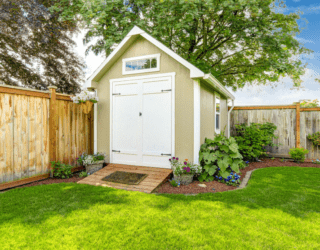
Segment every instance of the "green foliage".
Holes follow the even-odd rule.
[[[175,180],[169,180],[169,184],[170,182],[171,186],[176,187],[180,186],[179,185],[177,181]]]
[[[171,166],[171,168],[176,176],[179,176],[183,174],[198,175],[202,173],[202,167],[198,165],[188,161],[188,159],[185,159],[183,163],[182,163],[178,161],[180,159],[177,157],[173,157],[169,159]]]
[[[283,158],[279,161],[284,162],[285,162],[285,159]]]
[[[83,28],[88,30],[84,39],[84,44],[90,44],[86,52],[92,51],[96,54],[104,53],[108,55],[112,52],[115,44],[119,44],[132,28],[137,25],[188,61],[207,73],[211,73],[226,86],[232,86],[234,90],[243,87],[247,82],[265,84],[269,82],[278,82],[281,76],[290,76],[295,86],[299,86],[301,82],[300,76],[304,74],[306,65],[300,60],[299,55],[311,53],[308,49],[296,39],[296,34],[301,31],[297,21],[300,17],[299,13],[283,14],[285,6],[282,2],[275,0],[216,0],[208,1],[204,0],[196,1],[165,0],[161,1],[137,0],[127,0],[125,6],[123,0],[106,1],[102,0],[91,0],[87,1],[73,0],[59,0],[52,10],[61,12],[61,20],[79,21]]]
[[[306,137],[310,140],[311,140],[314,146],[320,146],[320,132],[315,132],[317,133],[310,134]]]
[[[203,169],[203,173],[198,177],[199,181],[210,181],[214,180],[214,175],[218,174],[224,178],[228,178],[232,170],[233,172],[238,173],[240,168],[246,166],[242,159],[242,155],[239,153],[238,146],[234,138],[227,138],[221,134],[217,134],[213,140],[206,138],[205,143],[201,145],[199,156],[199,160]]]
[[[271,160],[274,160],[276,158],[272,157]]]
[[[0,5],[0,84],[3,84],[26,87],[41,90],[47,90],[48,86],[53,85],[57,87],[57,92],[69,94],[74,94],[80,91],[80,86],[84,79],[84,61],[75,52],[73,48],[76,44],[72,39],[72,35],[76,34],[79,30],[75,22],[62,21],[60,17],[61,11],[54,11],[50,12],[48,8],[60,1],[34,0],[3,0]],[[65,2],[67,8],[71,3]]]
[[[313,99],[315,100],[309,101],[305,100],[301,102],[300,103],[300,107],[305,108],[310,108],[319,107],[319,103],[318,99]]]
[[[88,175],[86,171],[83,171],[79,173],[79,177],[83,178],[81,177],[87,177]]]
[[[305,155],[309,153],[309,150],[302,148],[291,148],[289,152],[290,157],[299,163],[302,162],[304,162],[305,158]]]
[[[315,164],[320,164],[319,158],[318,160],[317,158],[314,162],[312,159],[312,163]]]
[[[88,155],[88,154],[84,152],[77,158],[76,159],[80,166],[83,166],[87,164],[92,164],[98,161],[104,160],[106,158],[106,154],[104,153],[97,153],[92,155]]]
[[[51,166],[53,170],[53,176],[57,178],[61,178],[63,179],[72,177],[72,170],[71,172],[72,166],[70,165],[61,163],[58,161],[59,162],[52,161],[51,164]]]
[[[236,135],[234,138],[239,146],[239,151],[242,155],[244,159],[249,160],[255,160],[262,157],[267,155],[266,152],[265,146],[275,146],[280,144],[273,144],[273,139],[279,138],[274,135],[274,133],[277,128],[273,123],[266,122],[268,123],[261,124],[255,123],[251,123],[249,127],[246,123],[235,125]]]

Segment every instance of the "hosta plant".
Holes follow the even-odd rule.
[[[246,163],[242,160],[243,158],[239,152],[237,143],[233,137],[228,138],[221,134],[215,136],[214,140],[206,138],[205,143],[201,145],[199,156],[200,163],[203,168],[203,173],[198,177],[199,181],[214,181],[214,176],[218,176],[226,179],[230,176],[231,172],[235,173],[239,173],[239,169],[245,167]]]

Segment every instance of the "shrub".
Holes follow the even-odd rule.
[[[214,180],[214,176],[222,177],[223,179],[227,179],[231,172],[238,173],[240,168],[246,167],[242,159],[242,155],[239,153],[238,146],[234,138],[232,137],[228,139],[224,135],[220,134],[215,136],[213,140],[205,138],[205,143],[201,145],[199,156],[200,163],[203,168],[203,173],[198,177],[199,181],[210,181]]]
[[[83,178],[81,177],[87,177],[88,175],[86,171],[82,171],[81,173],[80,171],[79,177]]]
[[[317,132],[313,134],[310,134],[306,137],[310,140],[311,140],[314,146],[320,146],[320,132]]]
[[[251,123],[249,127],[247,124],[243,124],[235,125],[236,135],[234,138],[239,146],[239,151],[245,160],[256,160],[262,157],[267,155],[266,152],[265,146],[276,146],[281,144],[274,144],[273,139],[279,138],[275,136],[274,133],[277,128],[273,123],[266,122],[268,123],[261,124],[255,123]]]
[[[53,176],[57,178],[61,178],[63,179],[72,177],[72,170],[71,172],[72,166],[70,165],[61,163],[58,161],[59,162],[52,161],[51,164],[53,171]]]
[[[305,158],[305,154],[308,154],[309,152],[309,150],[302,148],[291,148],[289,152],[289,154],[294,161],[299,162],[297,163],[304,162]]]
[[[172,185],[170,186],[177,187],[179,186],[179,183],[175,180],[171,180],[168,182]]]

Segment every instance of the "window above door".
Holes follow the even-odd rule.
[[[154,54],[152,55],[140,56],[138,57],[126,58],[122,60],[122,65],[123,63],[122,70],[122,75],[150,72],[160,71],[160,54]]]

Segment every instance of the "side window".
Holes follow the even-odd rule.
[[[215,131],[216,133],[220,133],[220,98],[218,97],[216,97],[215,108]]]

